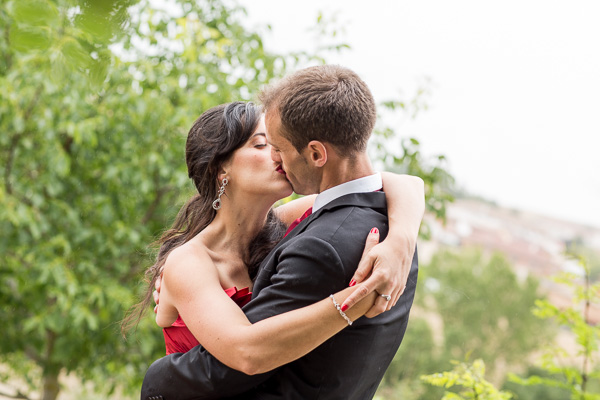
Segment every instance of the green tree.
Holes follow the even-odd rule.
[[[586,245],[582,238],[579,237],[567,242],[567,248],[566,250],[568,254],[576,255],[577,258],[585,260],[586,267],[589,271],[589,279],[593,282],[600,281],[600,252],[594,248]]]
[[[540,366],[546,373],[539,375],[532,375],[524,379],[514,375],[510,376],[512,381],[526,386],[539,385],[555,388],[560,388],[569,392],[571,400],[587,400],[600,399],[600,392],[598,385],[600,374],[596,360],[600,335],[600,328],[591,324],[590,315],[592,305],[598,304],[600,297],[600,283],[592,283],[590,276],[590,268],[584,258],[578,258],[583,271],[583,279],[572,273],[563,273],[555,278],[556,282],[567,286],[572,293],[572,306],[562,309],[546,300],[538,300],[533,311],[536,316],[543,320],[550,319],[567,328],[573,333],[578,347],[577,356],[577,362],[567,360],[571,354],[568,350],[556,344],[547,347]]]
[[[183,193],[189,193],[183,155],[185,135],[194,119],[204,110],[218,103],[247,98],[281,71],[286,60],[265,52],[259,36],[241,26],[242,10],[214,1],[178,1],[172,11],[153,9],[148,2],[137,2],[137,13],[131,18],[123,14],[133,2],[113,1],[21,0],[4,3],[0,9],[2,57],[0,63],[0,176],[1,277],[0,298],[2,305],[3,339],[0,343],[0,361],[9,365],[14,375],[22,376],[29,389],[37,388],[44,399],[55,399],[60,390],[59,373],[74,373],[82,379],[98,382],[102,391],[111,392],[117,385],[137,389],[148,364],[164,352],[161,334],[149,318],[140,325],[135,342],[124,342],[118,333],[118,322],[137,297],[141,273],[149,263],[145,248],[172,219]],[[19,388],[27,399],[27,388]]]
[[[435,253],[429,263],[420,267],[420,274],[413,312],[403,343],[388,370],[378,393],[399,393],[406,398],[436,398],[440,392],[437,388],[421,385],[419,377],[424,374],[428,374],[447,369],[451,360],[462,359],[467,355],[485,362],[496,383],[500,383],[505,372],[498,367],[527,366],[527,356],[545,344],[552,332],[543,322],[533,316],[530,311],[539,295],[536,280],[530,277],[523,282],[518,281],[512,267],[505,257],[499,254],[487,256],[477,249],[465,249],[458,251],[442,249]]]
[[[493,374],[497,365],[521,364],[526,356],[543,344],[548,338],[548,331],[542,321],[532,316],[530,311],[539,295],[537,281],[530,276],[523,282],[518,281],[512,267],[505,257],[497,253],[488,258],[478,250],[460,252],[442,251],[434,255],[429,265],[425,267],[421,299],[425,301],[428,297],[434,300],[435,307],[443,323],[443,335],[444,341],[442,358],[446,360],[463,358],[467,354],[471,354],[473,358],[482,359]]]

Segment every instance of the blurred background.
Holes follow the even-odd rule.
[[[194,190],[186,175],[183,150],[188,128],[203,111],[222,102],[253,99],[262,87],[292,71],[321,63],[338,63],[355,70],[371,88],[378,104],[379,120],[368,149],[378,169],[418,175],[426,182],[427,212],[421,231],[419,287],[407,334],[377,393],[377,399],[441,399],[447,389],[461,398],[481,398],[562,399],[598,398],[597,346],[599,313],[597,280],[600,275],[600,162],[597,158],[600,102],[599,3],[591,1],[558,2],[404,2],[306,1],[299,4],[261,0],[220,1],[156,0],[13,0],[0,3],[0,298],[3,332],[0,344],[0,398],[45,399],[137,399],[144,372],[151,362],[164,354],[164,340],[149,311],[136,330],[121,336],[120,321],[145,288],[143,273],[152,263],[155,249],[151,246]],[[421,377],[446,371],[434,379]]]

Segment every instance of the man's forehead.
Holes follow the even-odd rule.
[[[286,149],[293,147],[291,142],[282,132],[283,129],[279,112],[271,109],[265,113],[265,122],[267,137],[268,142],[273,146],[281,150]]]
[[[272,123],[276,123],[280,122],[279,114],[276,110],[270,109],[265,112],[265,121],[268,122]]]
[[[268,111],[265,115],[265,122],[267,137],[270,141],[275,136],[276,141],[278,136],[278,131],[280,124],[280,120],[277,111]]]

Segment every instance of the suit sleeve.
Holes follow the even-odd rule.
[[[330,244],[320,239],[312,237],[299,237],[278,254],[276,270],[270,279],[271,284],[267,286],[245,307],[244,311],[251,323],[314,303],[345,287],[354,271],[345,271],[339,256]],[[152,364],[145,375],[141,395],[143,400],[159,395],[168,400],[178,399],[216,399],[243,393],[262,383],[274,374],[277,370],[270,371],[266,373],[250,376],[227,367],[210,354],[200,345],[183,354],[179,353],[163,357]]]
[[[357,266],[345,267],[336,251],[330,243],[313,236],[300,236],[294,243],[287,247],[278,255],[276,271],[270,278],[270,282],[244,309],[249,320],[253,323],[267,318],[276,315],[312,304],[321,300],[338,291],[346,288]]]

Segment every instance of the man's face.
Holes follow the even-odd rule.
[[[275,163],[281,166],[280,172],[285,173],[295,193],[300,194],[313,194],[318,192],[318,185],[315,181],[315,172],[311,167],[304,156],[298,152],[288,139],[282,136],[281,131],[281,123],[279,115],[276,111],[272,111],[266,114],[266,127],[267,139],[271,147],[271,157]]]

